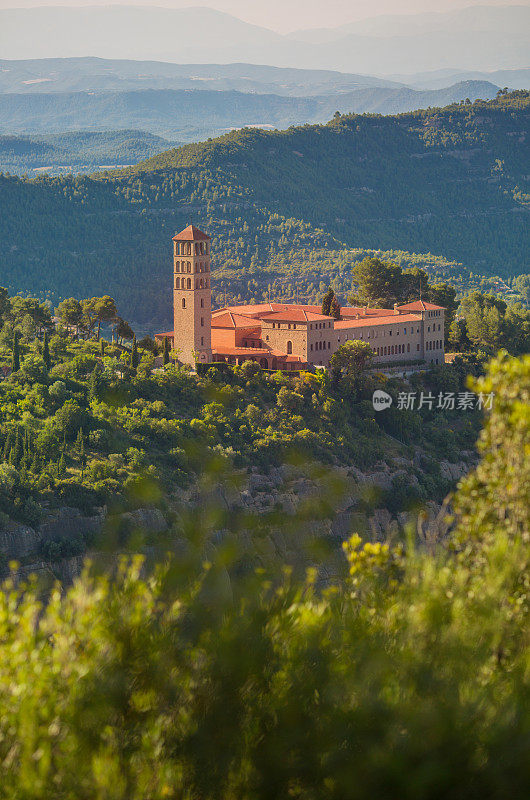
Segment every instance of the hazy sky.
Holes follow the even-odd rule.
[[[530,5],[530,0],[146,0],[134,2],[130,0],[54,0],[0,0],[0,8],[12,8],[31,7],[39,5],[70,6],[108,5],[115,4],[125,5],[160,6],[179,8],[198,6],[214,8],[234,15],[248,22],[265,26],[280,32],[286,32],[302,28],[319,27],[331,27],[364,18],[381,14],[417,13],[428,11],[445,11],[475,5]]]

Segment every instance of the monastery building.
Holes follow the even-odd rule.
[[[375,354],[374,366],[391,366],[396,363],[423,361],[428,364],[444,364],[444,308],[421,300],[387,309],[364,307],[341,307],[339,320],[322,314],[320,307],[295,304],[267,303],[224,307],[213,311],[211,306],[210,237],[194,226],[190,225],[173,238],[174,247],[173,290],[174,330],[156,335],[159,340],[167,337],[182,363],[195,367],[197,363],[225,362],[236,365],[252,359],[265,369],[297,370],[315,366],[327,367],[331,357],[345,341],[357,339],[368,342]]]

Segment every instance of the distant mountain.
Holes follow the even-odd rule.
[[[470,71],[464,72],[452,69],[440,70],[432,72],[390,76],[395,80],[404,83],[413,88],[424,90],[445,88],[449,84],[466,81],[487,81],[504,88],[515,89],[530,89],[530,68],[515,70],[498,70],[490,72]]]
[[[467,99],[491,99],[499,88],[486,82],[466,82],[441,90],[422,92],[406,88],[366,88],[343,94],[324,97],[292,97],[234,92],[151,90],[127,92],[90,92],[39,94],[0,94],[0,133],[58,133],[75,130],[114,130],[122,126],[142,130],[171,139],[190,141],[219,135],[231,129],[250,126],[272,128],[286,128],[294,124],[325,122],[336,112],[401,113],[423,107],[445,105]]]
[[[233,90],[251,93],[274,94],[285,96],[308,96],[338,94],[365,87],[399,87],[401,83],[371,76],[343,73],[325,70],[305,70],[244,63],[224,64],[177,64],[166,62],[106,59],[88,57],[20,60],[0,60],[0,92],[19,93],[38,93],[92,91],[129,91],[137,89]]]
[[[43,7],[0,10],[0,25],[3,58],[15,59],[84,56],[129,59],[152,59],[184,63],[240,62],[364,73],[416,72],[444,68],[483,70],[521,68],[529,64],[529,8],[520,6],[476,7],[438,14],[404,15],[395,18],[381,17],[321,32],[304,32],[283,36],[268,29],[245,23],[235,17],[207,8],[170,9],[166,8],[115,5],[92,7]]]
[[[106,169],[135,164],[142,160],[179,144],[142,131],[122,130],[102,133],[84,132],[68,132],[60,134],[25,136],[0,136],[0,172],[8,172],[21,175],[27,173],[45,172],[52,174],[92,172],[98,169]]]
[[[528,137],[530,118],[530,92],[518,92],[492,100],[392,116],[343,116],[323,125],[294,127],[282,132],[237,130],[220,138],[164,152],[132,168],[96,175],[25,180],[0,175],[0,249],[2,283],[20,290],[79,296],[112,293],[126,317],[145,324],[166,319],[170,308],[170,240],[174,232],[192,221],[213,235],[215,290],[237,296],[266,296],[268,283],[296,287],[299,279],[314,284],[342,271],[341,285],[351,283],[352,247],[430,254],[421,263],[437,264],[440,256],[457,260],[476,273],[507,276],[530,272]]]
[[[530,28],[530,8],[526,5],[485,5],[483,6],[471,6],[452,11],[411,14],[380,15],[331,28],[298,30],[287,35],[290,39],[315,43],[327,43],[339,40],[351,35],[384,38],[407,37],[413,35],[423,36],[434,33],[446,33],[455,34],[475,32],[490,33],[518,36],[521,32]]]

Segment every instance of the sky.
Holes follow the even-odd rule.
[[[0,8],[17,8],[52,5],[57,6],[86,6],[119,4],[124,5],[160,6],[178,8],[207,6],[231,14],[247,22],[267,27],[282,33],[308,28],[331,27],[382,14],[406,14],[430,11],[448,11],[468,6],[479,5],[530,5],[530,0],[137,0],[133,2],[129,0],[0,0]]]

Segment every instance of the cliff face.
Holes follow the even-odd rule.
[[[400,536],[404,527],[414,518],[406,511],[393,516],[381,503],[381,498],[391,491],[397,478],[417,486],[418,454],[412,459],[395,459],[391,466],[380,462],[372,472],[363,472],[355,467],[324,469],[283,465],[263,474],[256,469],[242,478],[240,486],[220,484],[206,492],[195,486],[180,496],[180,505],[172,510],[177,517],[183,510],[222,507],[229,518],[247,520],[238,528],[237,539],[245,563],[262,564],[280,563],[291,566],[297,573],[316,566],[320,581],[326,582],[339,573],[343,566],[342,544],[354,532],[371,541],[382,541]],[[49,512],[37,528],[10,521],[0,530],[0,577],[5,577],[10,571],[9,562],[18,562],[17,574],[22,578],[34,573],[46,584],[57,580],[68,585],[80,574],[87,552],[82,542],[89,542],[88,555],[100,561],[113,560],[123,541],[118,534],[112,551],[98,548],[105,531],[127,530],[130,535],[137,531],[147,537],[149,557],[156,558],[159,543],[177,552],[188,544],[173,528],[161,511],[155,508],[138,509],[110,518],[103,507],[92,516],[83,515],[78,508],[62,507]],[[421,516],[414,519],[420,540],[428,547],[448,532],[444,509],[439,503],[426,502]],[[439,464],[441,476],[454,483],[468,471],[470,464],[464,461],[455,464],[443,461]],[[206,548],[216,548],[232,535],[234,531],[220,529],[208,531]]]

